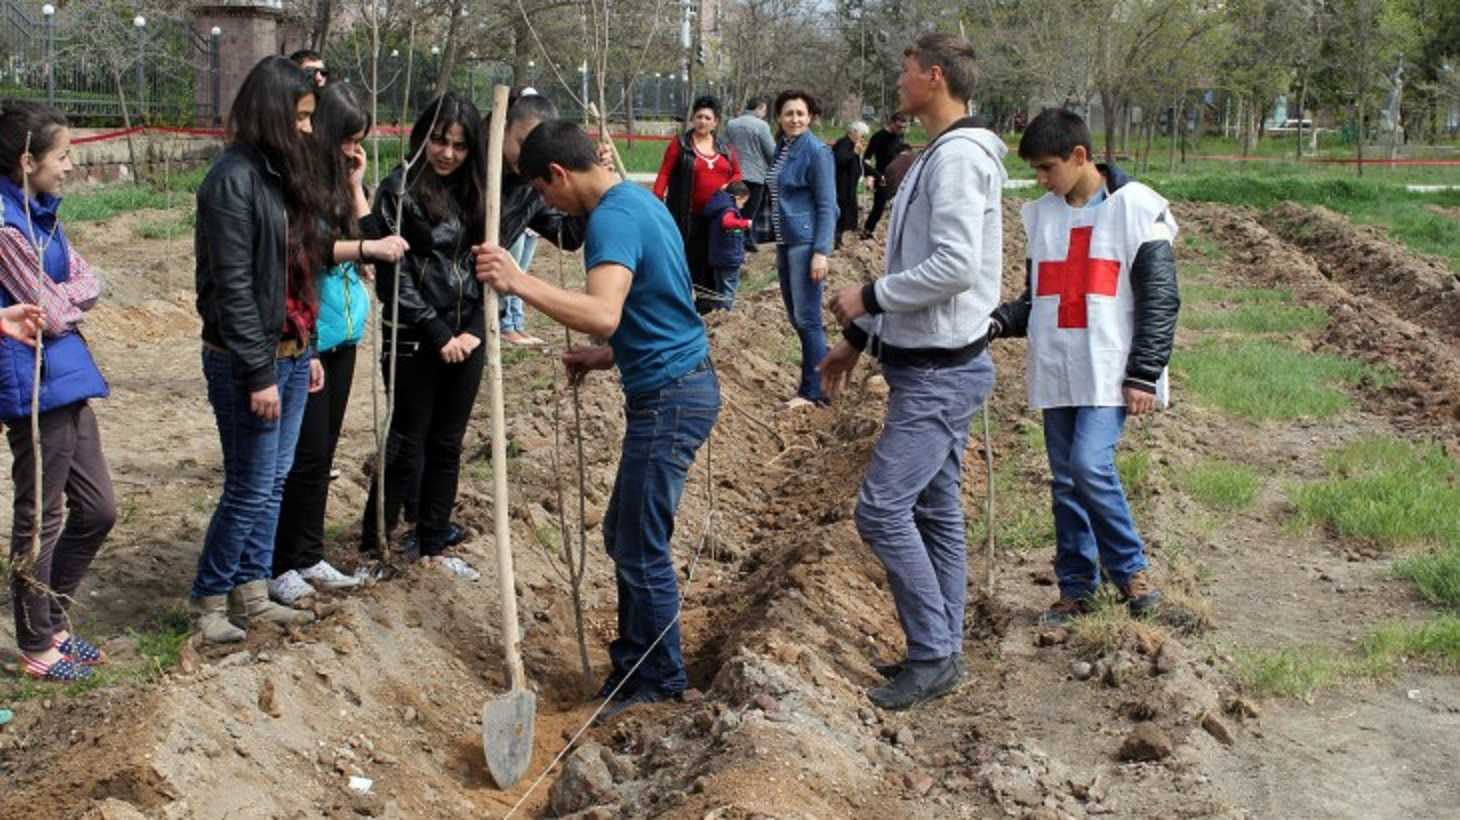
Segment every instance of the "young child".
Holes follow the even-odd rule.
[[[752,223],[742,215],[741,209],[745,207],[750,197],[749,187],[742,181],[738,180],[730,183],[710,199],[705,208],[705,215],[710,225],[708,260],[713,273],[718,297],[717,309],[730,310],[733,306],[745,253],[745,236]]]
[[[102,287],[94,271],[69,243],[58,216],[64,182],[71,171],[69,124],[61,113],[40,103],[6,100],[0,103],[0,305],[10,308],[34,300],[44,311],[44,364],[39,387],[33,385],[34,325],[41,314],[22,310],[32,324],[28,328],[13,326],[14,310],[0,311],[0,327],[8,338],[0,342],[0,411],[13,457],[14,499],[11,544],[12,562],[31,554],[35,512],[34,454],[30,425],[32,394],[39,388],[39,447],[43,465],[41,543],[29,566],[10,575],[22,674],[51,682],[70,682],[92,677],[91,667],[105,660],[99,648],[71,632],[69,612],[77,589],[117,518],[114,493],[91,400],[107,397],[108,387],[77,327],[98,298]],[[46,275],[37,281],[37,258]]]
[[[1178,229],[1165,200],[1148,187],[1130,180],[1117,167],[1094,164],[1088,128],[1078,114],[1047,108],[1030,123],[1020,141],[1019,156],[1029,163],[1048,194],[1021,209],[1027,236],[1028,288],[1018,300],[1000,306],[993,314],[989,338],[1028,335],[1026,379],[1030,404],[1043,412],[1057,540],[1054,564],[1061,598],[1040,618],[1042,623],[1062,623],[1088,610],[1103,568],[1134,616],[1149,612],[1159,601],[1115,464],[1115,450],[1127,415],[1143,415],[1168,404],[1167,368],[1180,304],[1172,245]]]

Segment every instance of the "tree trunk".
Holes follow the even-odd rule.
[[[333,15],[333,0],[316,0],[317,4],[311,37],[311,48],[320,52],[324,50],[328,37]]]
[[[437,66],[437,74],[432,97],[443,95],[449,88],[449,82],[456,61],[457,41],[462,19],[461,12],[465,0],[455,0],[450,7],[450,18],[445,45],[442,50],[441,58]]]
[[[1115,160],[1115,148],[1117,121],[1116,106],[1113,95],[1103,89],[1099,92],[1103,116],[1103,128],[1105,140],[1104,152],[1106,164],[1113,164]]]
[[[1307,70],[1306,65],[1300,75],[1297,120],[1297,133],[1296,156],[1297,160],[1301,161],[1303,157],[1303,150],[1304,112],[1306,104],[1306,97],[1308,89]]]
[[[116,66],[112,66],[111,69],[117,96],[124,122],[125,137],[127,145],[130,169],[134,182],[143,182],[142,169],[138,160],[131,120],[130,113],[124,89],[125,85],[120,72]]]
[[[1184,133],[1184,97],[1178,97],[1176,104],[1171,108],[1172,114],[1171,125],[1169,137],[1168,164],[1168,173],[1174,173],[1176,166],[1177,142]]]
[[[629,75],[624,82],[625,94],[625,112],[627,145],[631,152],[634,144],[636,117],[636,111],[634,101],[633,76]]]

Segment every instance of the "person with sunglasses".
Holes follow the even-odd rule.
[[[292,53],[289,59],[305,71],[317,88],[323,88],[328,82],[329,74],[321,54],[313,49],[301,49]]]

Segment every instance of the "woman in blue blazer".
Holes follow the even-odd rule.
[[[789,90],[779,94],[774,107],[781,132],[776,157],[767,181],[770,194],[772,222],[777,246],[777,264],[780,286],[787,314],[801,342],[801,378],[797,393],[786,405],[790,410],[824,403],[817,366],[827,353],[821,306],[829,255],[832,251],[837,213],[833,151],[811,132],[810,125],[821,112],[817,100],[805,91]]]

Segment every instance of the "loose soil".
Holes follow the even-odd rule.
[[[1396,680],[1321,692],[1312,704],[1253,700],[1234,684],[1234,652],[1306,644],[1343,647],[1381,620],[1424,618],[1430,611],[1386,570],[1389,556],[1319,531],[1296,531],[1283,483],[1322,476],[1324,451],[1375,432],[1441,441],[1460,454],[1460,384],[1453,274],[1327,212],[1285,206],[1267,214],[1205,204],[1177,209],[1184,231],[1211,239],[1222,252],[1210,258],[1181,242],[1179,258],[1236,287],[1281,287],[1331,315],[1328,327],[1301,344],[1391,367],[1393,384],[1355,388],[1357,408],[1331,420],[1257,423],[1231,419],[1181,393],[1170,411],[1131,425],[1123,448],[1149,465],[1132,501],[1170,605],[1154,625],[1119,624],[1099,639],[1036,628],[1037,613],[1054,599],[1050,545],[996,552],[989,595],[983,543],[972,543],[966,686],[914,713],[882,713],[865,700],[875,661],[900,658],[901,640],[882,571],[850,522],[857,486],[879,428],[887,386],[869,367],[836,408],[788,415],[777,406],[794,392],[798,351],[775,289],[771,253],[752,255],[736,311],[709,319],[725,404],[711,445],[700,452],[677,519],[676,558],[685,591],[684,646],[695,694],[684,702],[639,708],[589,732],[580,748],[524,800],[517,816],[742,818],[761,817],[1406,817],[1445,814],[1458,800],[1460,684],[1414,668]],[[570,421],[573,406],[556,373],[562,333],[532,314],[531,329],[552,348],[507,355],[511,499],[527,672],[540,697],[532,776],[505,794],[493,788],[483,764],[478,721],[482,702],[502,690],[485,396],[468,434],[458,517],[473,533],[460,552],[484,574],[474,585],[419,567],[349,595],[319,596],[320,623],[288,634],[256,630],[245,646],[220,650],[185,645],[180,663],[152,679],[73,695],[0,683],[17,719],[0,731],[0,817],[499,817],[509,811],[594,709],[579,669],[571,600],[556,560],[560,473],[572,537],[577,528],[571,421],[555,448],[555,414]],[[88,323],[88,337],[114,391],[97,409],[120,498],[121,520],[79,596],[78,617],[122,665],[138,662],[136,632],[183,603],[221,480],[220,456],[199,366],[190,243],[138,240],[136,229],[167,214],[151,211],[78,227],[72,240],[107,276],[107,292]],[[590,660],[601,677],[615,624],[614,585],[597,530],[611,487],[622,423],[618,385],[600,375],[582,389],[589,569],[584,591]],[[1000,342],[993,351],[1001,380],[991,405],[1000,519],[1047,507],[1037,417],[1024,407],[1022,342]],[[372,452],[370,357],[362,350],[332,493],[327,541],[332,561],[353,567]],[[1178,491],[1173,476],[1207,456],[1244,462],[1270,478],[1251,510],[1217,517]],[[984,446],[977,423],[965,461],[965,507],[976,531],[985,519]],[[834,284],[855,283],[880,269],[880,246],[856,242],[834,261]],[[1022,240],[1014,203],[1006,207],[1005,296],[1022,287]],[[582,280],[578,259],[542,246],[534,272]],[[0,488],[0,524],[8,525],[9,483]],[[351,775],[374,781],[365,795],[347,789]]]

